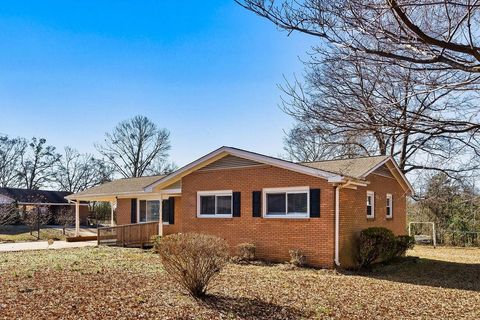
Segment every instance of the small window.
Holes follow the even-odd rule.
[[[374,192],[372,191],[367,191],[367,218],[374,218],[375,213],[374,210],[375,206],[374,202],[375,202]]]
[[[203,192],[197,192],[197,217],[232,217],[232,191],[213,191]]]
[[[139,200],[139,212],[138,210],[139,217],[138,221],[141,222],[146,222],[159,221],[160,211],[160,201],[158,200]]]
[[[264,189],[264,207],[263,209],[265,217],[303,218],[308,217],[309,215],[309,187],[302,187],[294,188],[280,188]]]
[[[393,199],[392,194],[387,194],[386,197],[386,217],[388,218],[392,218],[393,216]]]

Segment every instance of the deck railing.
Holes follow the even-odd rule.
[[[98,228],[97,230],[98,234],[98,245],[132,246],[143,247],[152,243],[152,237],[159,234],[159,222],[151,222],[147,223],[141,223]]]

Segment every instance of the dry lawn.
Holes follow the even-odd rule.
[[[107,248],[103,247],[16,253],[0,253],[0,319],[296,319],[301,318],[334,319],[478,319],[480,315],[480,249],[438,248],[418,247],[408,254],[419,258],[407,258],[388,266],[380,266],[367,273],[341,273],[326,270],[298,269],[291,270],[284,265],[242,265],[230,264],[216,280],[209,299],[202,303],[197,303],[175,284],[162,269],[155,254],[137,249]]]
[[[23,225],[19,225],[17,226],[0,226],[0,243],[5,242],[23,242],[43,240],[54,239],[64,240],[65,237],[60,230],[52,228],[40,228],[40,236],[38,240],[37,235],[37,231],[33,231],[31,235],[28,227]]]

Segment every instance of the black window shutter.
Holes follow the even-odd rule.
[[[170,218],[169,204],[169,200],[162,200],[162,222],[169,223]]]
[[[239,192],[234,192],[232,193],[233,199],[233,217],[240,217],[241,213],[241,193]]]
[[[252,213],[253,217],[261,217],[261,202],[262,192],[260,191],[253,191],[252,194]]]
[[[136,198],[132,198],[131,201],[131,223],[137,223],[137,200]]]
[[[320,216],[320,189],[310,189],[310,217],[313,218],[319,218]]]
[[[169,203],[169,224],[174,224],[174,220],[175,204],[175,198],[173,197],[171,197],[168,199]]]

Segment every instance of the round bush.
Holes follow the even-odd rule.
[[[175,280],[182,286],[195,298],[201,298],[205,297],[208,287],[212,279],[219,273],[226,263],[229,257],[228,250],[228,246],[225,240],[217,237],[203,234],[189,233],[183,234],[175,234],[162,237],[158,246],[158,251],[164,268],[170,275]]]
[[[366,267],[378,260],[387,260],[392,258],[395,254],[395,236],[391,230],[379,227],[373,227],[362,230],[359,237],[359,241],[358,262],[361,267]]]

